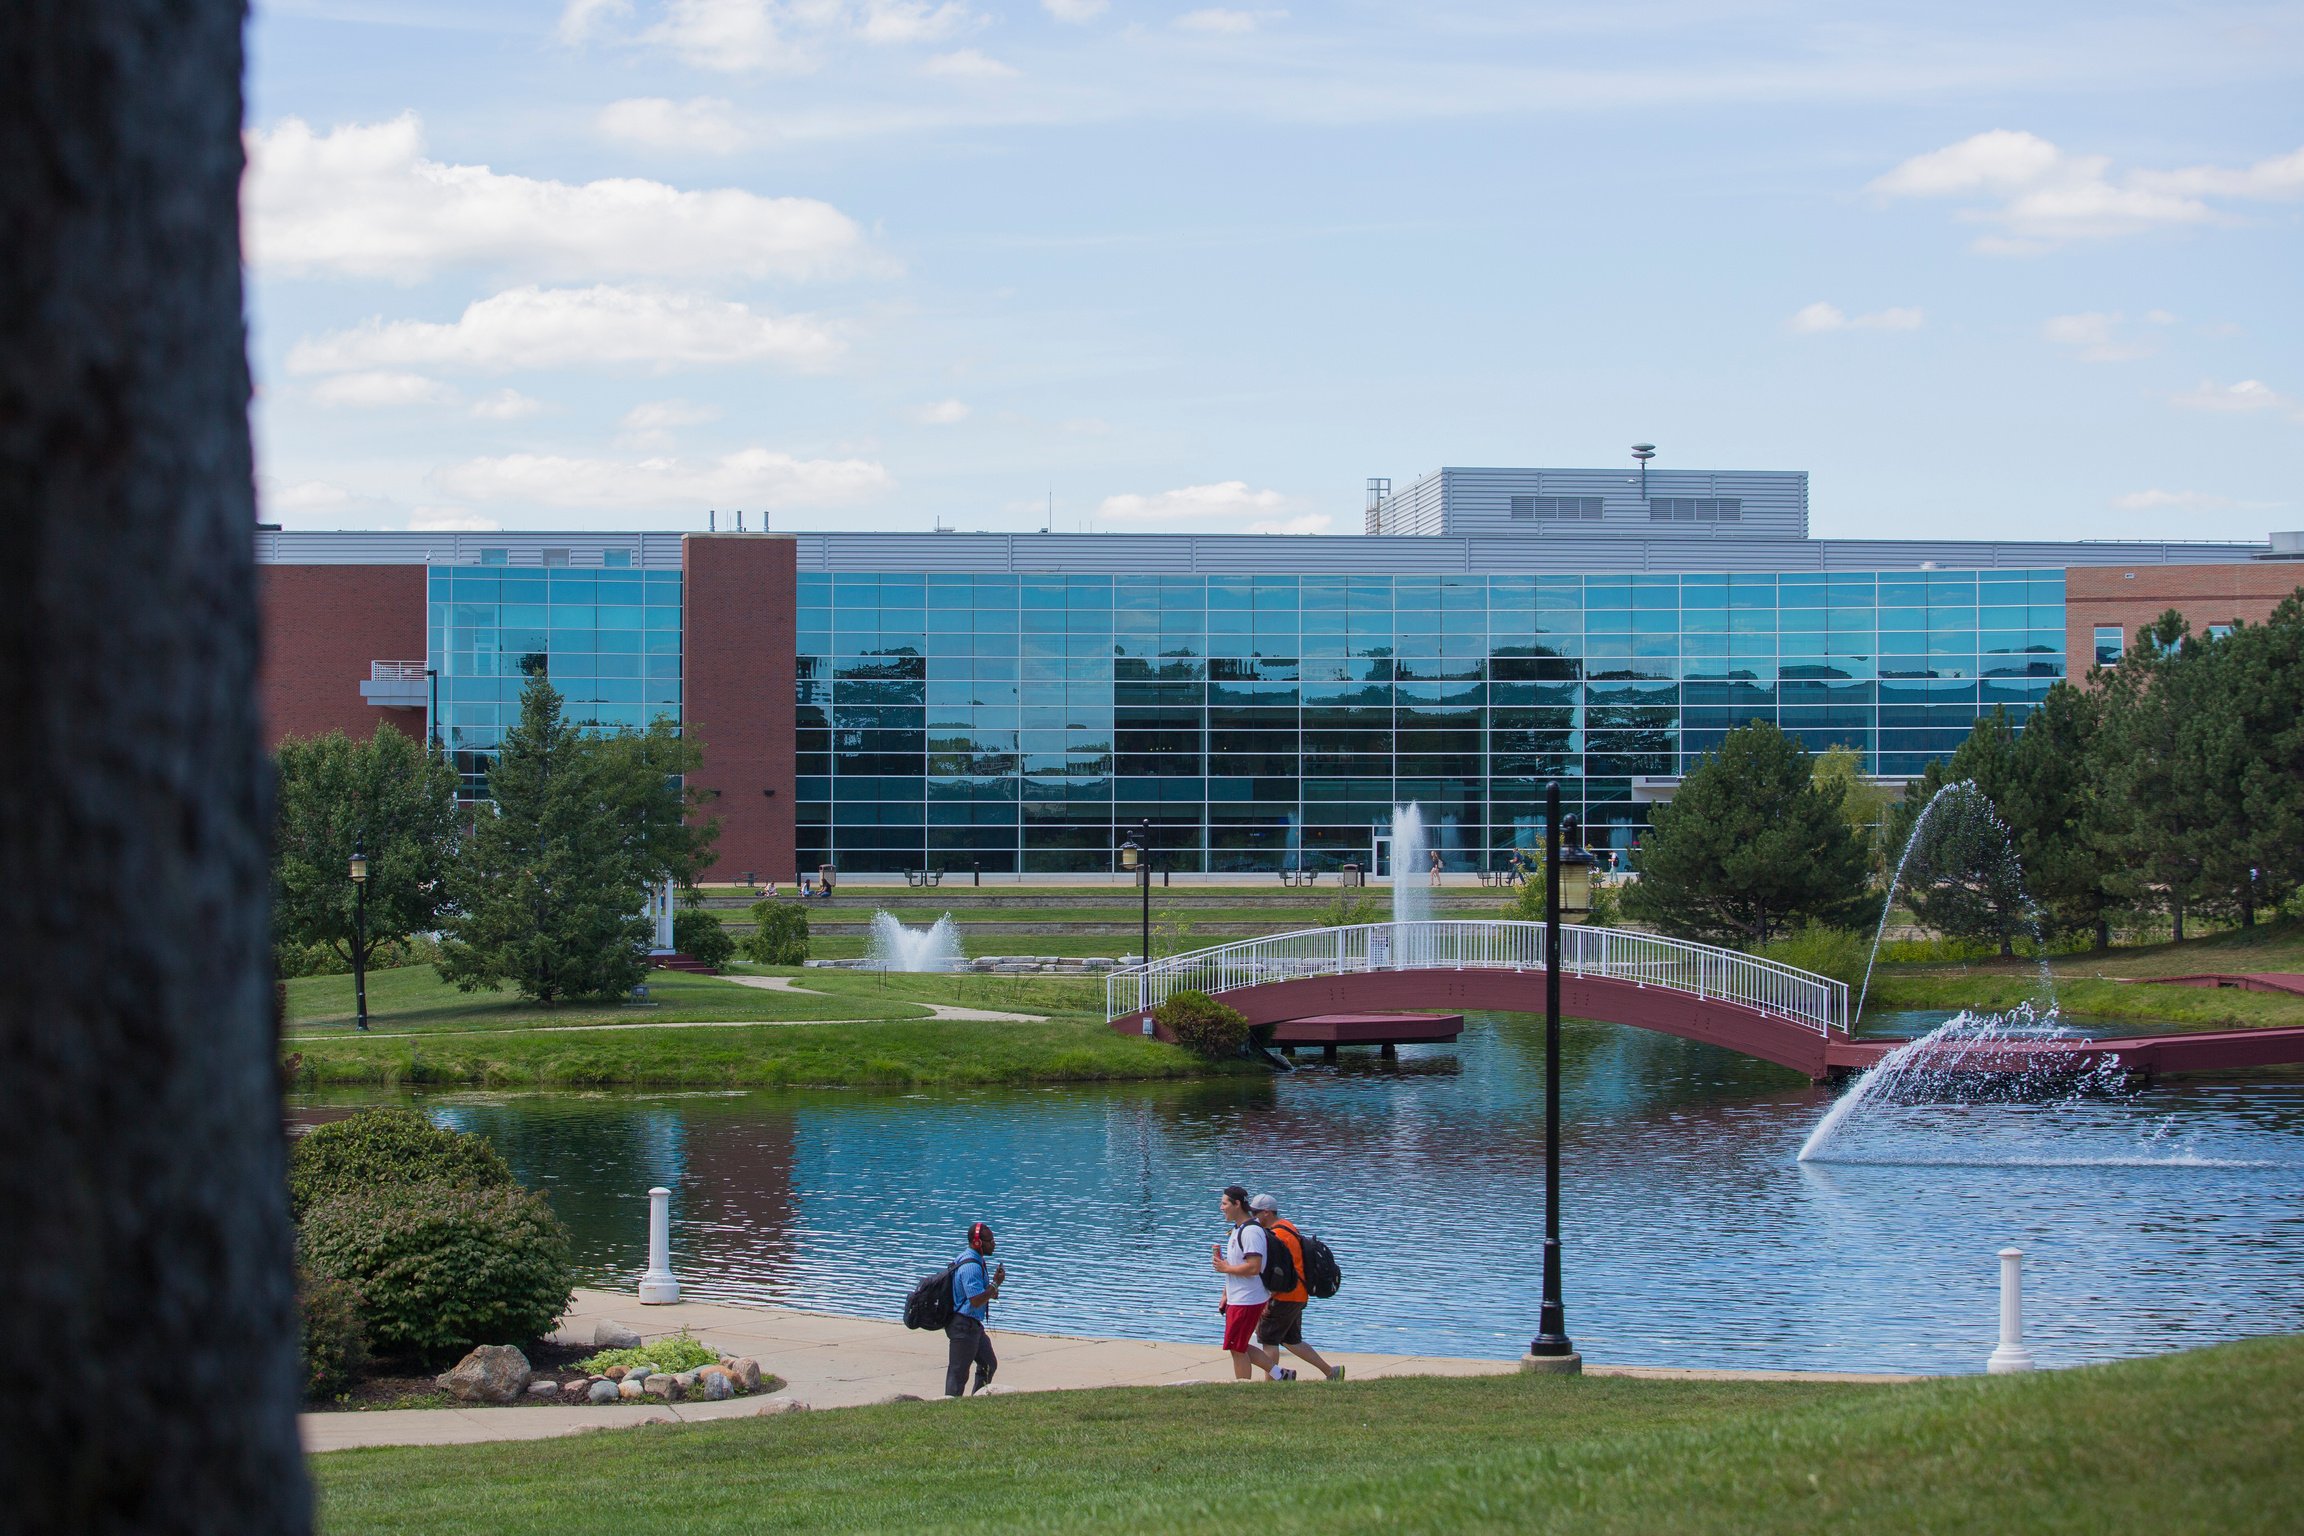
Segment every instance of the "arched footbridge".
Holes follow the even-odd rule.
[[[1371,924],[1303,930],[1210,947],[1107,973],[1106,1014],[1115,1030],[1159,1034],[1150,1011],[1179,991],[1203,991],[1237,1010],[1255,1027],[1367,1015],[1376,1010],[1541,1012],[1544,1006],[1544,926],[1541,922],[1436,920]],[[1788,1067],[1817,1080],[1873,1065],[1903,1040],[1850,1036],[1846,984],[1741,952],[1642,932],[1573,925],[1561,928],[1561,1007],[1567,1016],[1620,1023],[1708,1043]],[[2073,1039],[1965,1053],[1943,1064],[1956,1070],[2016,1071],[2044,1056],[2090,1058],[2112,1055],[2142,1073],[2208,1071],[2304,1060],[2304,1028],[2084,1040]]]

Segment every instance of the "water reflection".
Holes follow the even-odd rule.
[[[420,1101],[440,1121],[488,1135],[570,1221],[589,1280],[626,1286],[637,1278],[649,1185],[674,1187],[675,1257],[689,1293],[895,1318],[910,1279],[950,1257],[968,1220],[993,1221],[1012,1274],[1003,1314],[1018,1329],[1213,1341],[1215,1291],[1205,1264],[1217,1188],[1234,1180],[1269,1191],[1338,1249],[1347,1285],[1313,1314],[1318,1342],[1404,1353],[1517,1355],[1535,1325],[1542,1162],[1540,1021],[1475,1015],[1461,1042],[1250,1082],[922,1094],[808,1093],[436,1094]],[[2293,1075],[2167,1085],[2053,1120],[2027,1104],[1913,1108],[1896,1141],[1939,1144],[1959,1167],[1793,1161],[1829,1094],[1768,1065],[1665,1035],[1576,1022],[1564,1032],[1567,1297],[1571,1332],[1592,1359],[1626,1363],[1936,1370],[1979,1369],[1995,1338],[1993,1251],[2011,1240],[2027,1248],[2034,1352],[2055,1365],[2304,1325],[2304,1081]],[[2120,1162],[2108,1148],[2184,1149]],[[341,1111],[334,1097],[305,1104],[311,1116]]]

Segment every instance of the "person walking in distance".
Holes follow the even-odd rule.
[[[1269,1247],[1268,1235],[1253,1217],[1246,1188],[1235,1184],[1221,1191],[1221,1212],[1232,1227],[1225,1241],[1212,1245],[1212,1266],[1223,1278],[1224,1350],[1231,1355],[1236,1379],[1251,1380],[1253,1367],[1271,1372],[1278,1363],[1277,1353],[1259,1346],[1254,1335],[1270,1298],[1262,1278]]]
[[[981,1221],[972,1224],[968,1233],[968,1249],[955,1264],[952,1281],[953,1316],[944,1329],[950,1342],[944,1395],[954,1398],[966,1395],[971,1365],[975,1371],[974,1391],[981,1394],[992,1380],[998,1364],[988,1332],[988,1305],[997,1300],[1005,1277],[1005,1266],[986,1263],[997,1247],[993,1230]]]
[[[1441,850],[1431,849],[1429,855],[1428,885],[1438,888],[1442,883],[1443,864]]]
[[[1310,1296],[1303,1241],[1293,1225],[1280,1217],[1276,1196],[1259,1194],[1250,1203],[1251,1212],[1270,1240],[1288,1251],[1296,1278],[1294,1286],[1272,1294],[1257,1330],[1257,1341],[1272,1351],[1275,1366],[1282,1347],[1316,1368],[1330,1381],[1344,1380],[1344,1367],[1331,1365],[1302,1338],[1302,1318]]]

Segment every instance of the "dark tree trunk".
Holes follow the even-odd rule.
[[[2111,946],[2111,927],[2108,919],[2100,916],[2094,923],[2094,948],[2099,951],[2108,950]]]
[[[8,1234],[0,1272],[0,1358],[71,1373],[69,1387],[0,1393],[0,1526],[32,1533],[276,1533],[309,1529],[309,1499],[296,1438],[297,1350],[279,1099],[266,974],[266,811],[254,694],[253,510],[239,260],[241,6],[237,0],[12,0],[0,18],[0,666],[0,1204]]]

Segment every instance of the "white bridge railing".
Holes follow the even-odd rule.
[[[1272,982],[1393,970],[1503,970],[1541,974],[1544,969],[1544,923],[1512,920],[1433,920],[1301,930],[1206,948],[1106,974],[1106,1019],[1148,1011],[1176,992],[1191,990],[1213,994]],[[1603,977],[1741,1004],[1833,1036],[1847,1031],[1847,984],[1736,951],[1635,931],[1568,925],[1561,928],[1562,975]]]

